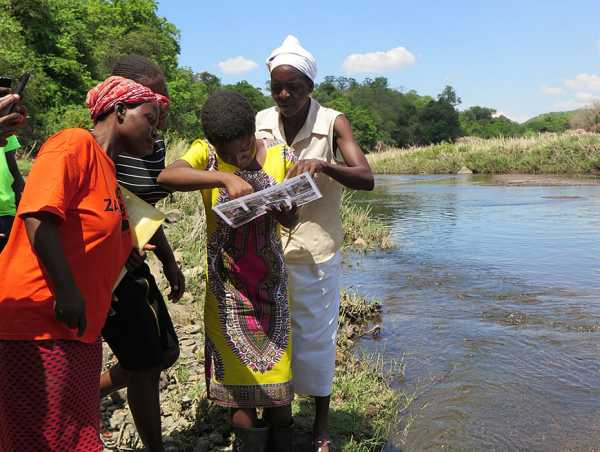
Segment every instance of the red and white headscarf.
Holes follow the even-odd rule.
[[[86,105],[90,111],[91,118],[94,121],[103,114],[112,110],[117,103],[134,104],[149,102],[156,102],[163,105],[168,106],[170,98],[154,92],[149,88],[134,81],[120,76],[111,76],[99,84],[88,92],[86,100]]]

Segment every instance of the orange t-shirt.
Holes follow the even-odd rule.
[[[91,343],[96,341],[104,324],[110,304],[112,289],[132,247],[126,211],[118,190],[114,163],[89,132],[82,129],[66,129],[51,137],[41,148],[28,177],[8,244],[0,256],[0,339],[15,340],[71,339]],[[23,215],[42,211],[51,213],[59,218],[58,234],[73,277],[86,302],[87,329],[80,339],[76,332],[55,319],[54,304],[50,281],[40,264],[27,237]]]

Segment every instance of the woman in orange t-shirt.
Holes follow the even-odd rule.
[[[10,239],[0,258],[0,388],[0,451],[101,451],[102,447],[99,438],[99,382],[101,363],[101,347],[99,336],[110,305],[112,288],[132,249],[127,214],[118,189],[113,159],[122,151],[142,157],[152,146],[159,117],[159,103],[167,103],[168,99],[131,80],[120,77],[110,77],[88,93],[87,104],[95,124],[93,133],[79,128],[63,130],[49,139],[40,150],[26,183]]]

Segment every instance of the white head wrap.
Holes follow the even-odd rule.
[[[270,73],[278,66],[287,65],[291,66],[303,73],[314,82],[317,74],[317,67],[315,58],[312,54],[302,47],[298,39],[292,35],[288,35],[285,39],[280,47],[273,50],[266,63]]]

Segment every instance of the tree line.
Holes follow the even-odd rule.
[[[0,0],[0,37],[3,43],[0,53],[0,75],[16,78],[24,72],[32,72],[32,77],[26,91],[25,103],[30,113],[30,120],[21,138],[32,146],[62,128],[75,126],[86,127],[91,125],[84,103],[87,90],[108,75],[114,61],[123,54],[136,53],[150,57],[162,67],[167,78],[171,104],[167,134],[189,139],[202,135],[198,118],[205,99],[213,92],[225,89],[237,91],[246,96],[257,111],[273,104],[268,91],[253,86],[245,80],[227,86],[216,75],[206,72],[197,73],[178,64],[180,33],[176,26],[157,14],[157,2],[153,0]],[[498,114],[491,108],[473,107],[463,111],[458,110],[461,101],[452,87],[447,86],[436,98],[390,87],[387,78],[379,77],[360,82],[352,78],[329,76],[316,86],[314,96],[322,104],[344,112],[351,122],[357,138],[364,149],[371,150],[383,145],[401,147],[451,141],[463,135],[487,137],[521,135],[533,132],[566,130],[570,118],[553,114],[520,124]]]

